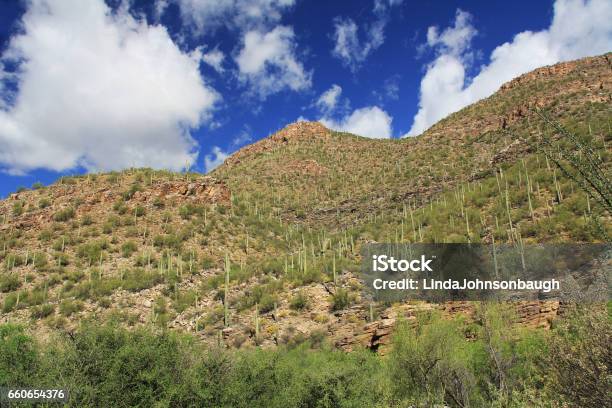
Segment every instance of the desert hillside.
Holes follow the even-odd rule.
[[[444,119],[418,137],[398,140],[376,140],[329,130],[319,123],[299,122],[235,153],[210,175],[131,169],[122,172],[63,177],[50,187],[38,186],[14,193],[0,203],[0,288],[1,322],[26,322],[41,333],[72,328],[87,318],[115,320],[128,327],[151,324],[197,334],[203,341],[238,348],[258,344],[266,346],[324,338],[343,349],[376,348],[387,343],[398,316],[414,319],[418,310],[436,308],[448,313],[471,314],[471,304],[373,304],[363,293],[356,272],[361,244],[368,242],[567,242],[602,242],[612,235],[609,214],[550,161],[538,141],[544,135],[556,145],[567,142],[551,123],[557,123],[589,144],[609,171],[612,109],[612,53],[539,69],[515,79],[491,96]],[[526,325],[547,327],[560,310],[555,302],[518,304],[518,320]]]

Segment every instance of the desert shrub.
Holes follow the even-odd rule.
[[[129,200],[133,197],[136,192],[141,191],[142,191],[142,189],[139,183],[133,183],[128,190],[122,193],[122,197],[124,201],[128,201]]]
[[[34,319],[41,319],[49,316],[54,313],[55,309],[55,306],[51,304],[47,303],[39,306],[35,306],[31,308],[31,317]]]
[[[147,272],[140,268],[135,268],[124,273],[123,279],[121,286],[126,290],[133,292],[137,292],[146,289],[150,288],[162,282],[163,282],[163,277],[156,272]]]
[[[10,324],[0,325],[0,385],[5,387],[17,384],[24,386],[35,384],[36,374],[40,368],[40,364],[38,350],[32,338],[26,334],[25,329],[21,326]]]
[[[568,318],[560,323],[551,339],[549,352],[546,359],[545,374],[549,376],[549,383],[554,395],[558,395],[571,406],[589,407],[612,406],[612,396],[610,392],[612,385],[612,327],[610,314],[604,309],[594,311],[590,308],[579,308]]]
[[[55,265],[60,266],[66,266],[70,264],[70,259],[68,254],[61,252],[55,252],[53,255]]]
[[[161,209],[165,207],[165,204],[163,200],[159,197],[155,197],[155,198],[153,201],[153,206],[158,209]]]
[[[216,263],[214,259],[212,257],[208,256],[203,256],[200,262],[201,268],[205,270],[208,269],[215,267]]]
[[[19,216],[23,214],[24,210],[24,205],[22,201],[17,201],[13,203],[12,212],[13,216]]]
[[[290,308],[294,310],[303,310],[308,308],[309,304],[308,298],[307,297],[303,291],[298,291],[295,296],[293,296],[290,302]]]
[[[179,214],[182,218],[186,220],[191,218],[194,215],[202,215],[204,212],[204,207],[195,204],[189,203],[187,203],[179,208]]]
[[[84,226],[88,226],[93,224],[94,223],[93,219],[91,215],[87,214],[88,215],[84,215],[81,221],[81,225]]]
[[[59,311],[61,315],[66,316],[70,316],[75,313],[80,311],[83,310],[83,303],[79,301],[64,300],[60,303],[59,307]]]
[[[121,248],[122,254],[123,257],[127,258],[131,257],[133,253],[137,251],[137,244],[133,241],[126,241],[126,242],[122,244]]]
[[[0,292],[4,293],[14,291],[18,289],[22,285],[17,275],[13,274],[4,274],[0,276]]]
[[[45,187],[44,186],[41,182],[35,182],[34,184],[33,182],[32,189],[34,190],[38,190]]]
[[[183,237],[177,234],[171,233],[172,234],[157,235],[154,237],[153,242],[154,246],[162,248],[169,248],[178,250],[182,247]]]
[[[135,209],[131,212],[137,217],[141,217],[145,215],[146,213],[146,209],[144,206],[140,205],[137,205],[133,208]]]
[[[278,302],[278,298],[276,295],[266,294],[261,297],[259,305],[259,312],[263,314],[271,311],[274,310]]]
[[[411,329],[405,322],[400,325],[394,339],[394,345],[391,358],[391,369],[396,380],[393,385],[395,395],[401,399],[406,399],[415,403],[424,403],[428,406],[450,404],[462,406],[467,406],[473,403],[471,396],[476,382],[469,365],[470,354],[475,352],[465,340],[455,321],[445,321],[436,316],[425,319],[421,316],[421,320],[415,329]]]
[[[75,217],[75,212],[73,208],[69,207],[55,213],[53,217],[53,220],[57,222],[65,222]]]
[[[18,254],[12,253],[7,253],[6,257],[4,262],[8,270],[9,269],[13,267],[17,267],[23,265],[25,261],[23,257]]]
[[[530,330],[515,331],[494,307],[477,313],[475,322],[441,318],[436,314],[419,315],[412,323],[400,322],[395,332],[390,355],[384,358],[365,350],[356,350],[349,353],[328,348],[320,331],[307,336],[289,331],[281,339],[281,346],[273,349],[244,349],[227,351],[222,347],[205,347],[192,336],[147,327],[127,330],[113,323],[102,325],[86,322],[68,335],[51,336],[41,348],[20,326],[0,325],[0,384],[39,387],[50,384],[71,390],[68,406],[207,406],[230,407],[415,407],[446,406],[454,408],[468,406],[476,408],[497,407],[609,406],[609,359],[609,317],[605,314],[576,317],[550,332],[550,360],[541,346],[540,336]],[[197,322],[197,330],[222,321],[223,308],[219,306]],[[498,355],[505,366],[507,392],[500,392],[497,364],[491,358]],[[161,322],[169,316],[166,301],[160,297],[153,308]],[[117,320],[129,324],[133,317],[116,313]],[[247,340],[240,333],[232,343],[235,348]],[[549,382],[551,388],[548,396],[543,385]],[[539,372],[536,382],[531,375]],[[46,320],[56,326],[56,319]]]
[[[48,207],[52,204],[51,203],[50,199],[46,198],[41,198],[38,203],[38,207],[41,209],[43,209]]]
[[[77,256],[88,261],[90,264],[94,264],[100,260],[102,256],[102,251],[108,248],[108,242],[102,238],[101,240],[89,242],[84,244],[80,245],[77,250]]]
[[[118,201],[113,205],[113,210],[119,214],[122,215],[127,213],[128,209],[127,204],[126,206],[124,202]]]
[[[45,242],[46,242],[50,241],[53,235],[53,233],[52,231],[48,229],[45,229],[41,231],[38,237],[39,240]]]
[[[8,313],[14,310],[17,305],[18,295],[16,292],[14,292],[7,294],[4,298],[4,300],[2,308],[2,312],[4,313]]]
[[[341,310],[347,308],[350,304],[350,295],[347,290],[342,288],[338,288],[332,296],[332,310],[336,311]]]
[[[179,291],[174,295],[173,300],[173,308],[179,313],[181,313],[188,308],[194,304],[197,295],[195,291],[189,291],[181,292]]]

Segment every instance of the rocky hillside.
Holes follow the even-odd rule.
[[[416,320],[419,310],[435,308],[469,316],[475,311],[472,304],[373,304],[362,292],[356,273],[360,246],[365,242],[502,242],[600,241],[612,233],[610,217],[538,150],[538,138],[544,133],[560,144],[564,142],[536,112],[541,111],[587,141],[609,167],[612,108],[612,62],[610,54],[538,69],[504,85],[497,93],[442,120],[419,137],[399,140],[375,140],[329,130],[318,123],[298,122],[232,155],[210,175],[169,173],[144,169],[62,178],[53,185],[21,191],[0,202],[1,321],[24,321],[39,333],[73,328],[84,318],[113,319],[127,326],[150,324],[196,333],[205,341],[235,347],[279,344],[326,338],[345,350],[363,346],[377,349],[386,342],[398,316]],[[518,320],[524,324],[547,327],[561,309],[555,302],[517,304]]]

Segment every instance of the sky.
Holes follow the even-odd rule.
[[[250,0],[0,0],[0,197],[39,181],[47,185],[63,175],[144,167],[207,172],[220,164],[229,154],[298,120],[317,120],[329,127],[373,138],[415,137],[443,117],[495,92],[502,84],[537,67],[612,51],[612,2],[605,0],[514,1],[510,2],[474,1],[354,0],[350,1]]]

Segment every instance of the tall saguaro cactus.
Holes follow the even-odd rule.
[[[225,259],[225,279],[224,302],[224,326],[227,327],[229,326],[229,306],[228,297],[229,289],[229,285],[230,263],[229,256],[226,252]]]

